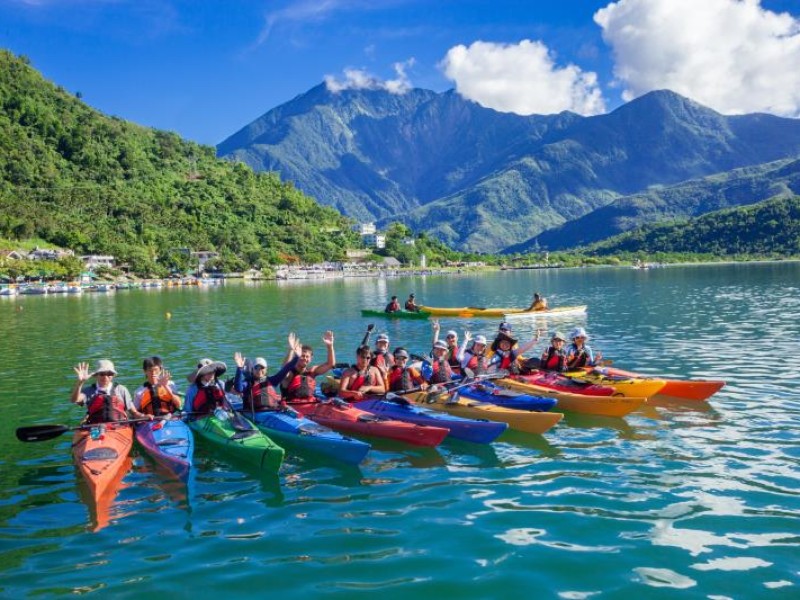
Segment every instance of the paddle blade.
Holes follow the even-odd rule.
[[[63,425],[43,425],[39,426],[33,426],[17,428],[16,433],[17,439],[23,442],[34,442],[43,441],[55,438],[70,430],[70,427]]]

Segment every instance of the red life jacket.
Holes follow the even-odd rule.
[[[314,392],[316,385],[314,376],[308,371],[301,373],[294,371],[286,377],[291,378],[287,384],[285,379],[281,386],[282,396],[285,401],[289,402],[293,402],[314,400]]]
[[[269,382],[265,379],[262,381],[254,381],[248,390],[244,400],[244,410],[251,411],[259,411],[272,410],[281,403],[281,397]]]
[[[432,374],[430,378],[430,383],[434,384],[443,383],[449,383],[452,379],[452,371],[448,362],[444,359],[440,361],[432,361]]]
[[[501,359],[499,365],[499,369],[503,369],[505,370],[510,369],[512,365],[515,361],[512,352],[502,353],[498,350],[497,355],[499,355]]]
[[[389,390],[394,391],[409,390],[413,388],[416,382],[415,372],[409,367],[404,368],[394,365],[388,375],[389,383]]]
[[[540,363],[542,369],[557,371],[564,371],[566,366],[566,355],[561,351],[556,350],[553,346],[550,346],[542,356]]]
[[[204,414],[212,413],[216,408],[222,404],[225,398],[225,393],[216,384],[206,387],[202,387],[198,386],[198,390],[192,402],[192,412]]]
[[[371,361],[370,360],[370,365],[383,369],[387,369],[394,365],[394,359],[392,355],[387,352],[380,353],[376,351],[376,352]]]
[[[140,412],[145,414],[162,415],[172,413],[172,393],[165,386],[157,384],[153,385],[148,382],[144,383],[145,390],[142,395]]]
[[[447,360],[451,367],[455,367],[460,368],[460,364],[457,357],[459,350],[458,346],[455,345],[448,348]]]
[[[116,395],[118,384],[113,384],[109,395],[95,388],[95,390],[87,400],[87,417],[86,422],[91,424],[102,423],[126,420],[128,417],[124,401],[120,397]]]
[[[351,378],[345,391],[359,391],[362,386],[367,385],[371,385],[372,379],[368,370],[364,372],[359,372],[355,378]]]

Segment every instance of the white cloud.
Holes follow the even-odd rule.
[[[328,90],[334,93],[349,89],[355,89],[384,90],[394,94],[403,94],[410,90],[412,86],[405,69],[412,67],[415,62],[412,58],[404,62],[395,63],[393,67],[397,76],[395,79],[383,80],[362,69],[344,68],[344,80],[339,80],[331,75],[326,75],[324,79]]]
[[[516,44],[502,44],[478,41],[469,46],[459,45],[450,49],[440,65],[447,77],[455,82],[456,89],[461,95],[482,105],[503,112],[510,112],[523,115],[538,114],[553,114],[567,109],[586,116],[605,112],[605,105],[595,72],[585,72],[573,64],[562,67],[557,66],[553,57],[546,46],[538,41],[524,40]]]
[[[785,116],[800,117],[800,22],[787,13],[777,14],[762,8],[758,0],[619,0],[598,11],[593,18],[603,30],[603,37],[613,50],[615,61],[614,73],[618,84],[623,87],[623,100],[629,100],[656,89],[670,89],[729,115],[761,111]]]

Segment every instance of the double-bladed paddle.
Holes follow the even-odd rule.
[[[17,439],[23,442],[35,442],[53,439],[69,431],[86,430],[102,425],[122,425],[140,422],[150,421],[152,419],[146,418],[138,418],[106,423],[90,424],[85,424],[77,426],[70,426],[58,424],[50,425],[41,425],[22,427],[16,429],[16,435]],[[166,417],[156,417],[152,420],[162,420]]]

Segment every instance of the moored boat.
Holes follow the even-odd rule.
[[[203,439],[229,454],[233,458],[240,459],[265,471],[272,472],[278,472],[284,457],[284,450],[248,420],[240,415],[222,409],[218,409],[213,413],[188,422],[193,431]]]
[[[336,430],[358,434],[386,438],[421,446],[438,446],[448,434],[449,430],[444,428],[421,425],[390,419],[383,419],[334,397],[334,400],[292,404],[292,407],[311,420]]]
[[[152,456],[154,460],[172,472],[179,478],[183,480],[187,479],[193,465],[194,439],[192,432],[188,425],[178,418],[173,419],[149,421],[137,423],[135,433],[137,442]]]
[[[481,419],[464,418],[433,410],[413,404],[401,396],[394,396],[390,394],[386,397],[369,398],[355,403],[357,407],[378,416],[423,425],[446,428],[450,431],[448,437],[476,443],[491,443],[508,428],[508,424]]]

